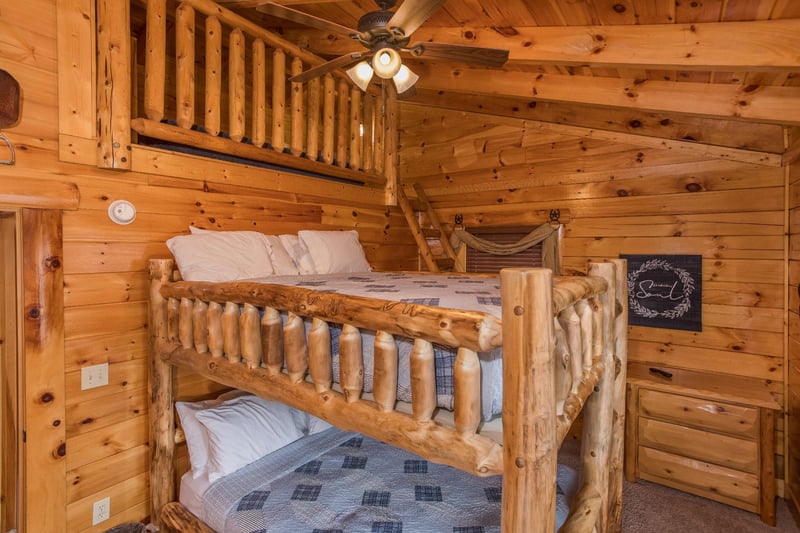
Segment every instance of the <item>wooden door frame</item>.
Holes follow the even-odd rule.
[[[23,441],[19,454],[21,473],[18,507],[18,532],[23,533],[64,531],[66,527],[67,484],[66,479],[66,428],[64,318],[64,295],[62,210],[77,210],[79,203],[78,187],[68,182],[48,180],[33,180],[10,176],[0,176],[0,210],[17,212],[20,261],[18,298],[21,362],[19,369],[19,417]]]

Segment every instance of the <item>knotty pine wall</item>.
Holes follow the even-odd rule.
[[[358,229],[369,260],[376,269],[416,268],[417,251],[402,214],[381,204],[382,194],[371,194],[354,187],[276,172],[154,151],[132,153],[136,173],[96,169],[96,143],[90,138],[94,128],[74,117],[94,115],[82,105],[60,117],[58,102],[78,102],[92,92],[92,79],[72,79],[59,93],[58,46],[89,46],[92,34],[82,33],[90,23],[93,1],[59,0],[60,16],[84,12],[87,16],[58,20],[56,0],[3,3],[0,19],[0,66],[21,82],[23,97],[21,123],[4,131],[17,147],[17,165],[0,167],[0,178],[35,197],[51,195],[53,182],[75,185],[80,198],[77,210],[63,211],[64,331],[64,373],[47,376],[48,381],[65,383],[64,416],[66,443],[65,463],[66,479],[53,479],[38,490],[37,501],[29,503],[27,531],[99,532],[122,522],[143,520],[148,516],[147,335],[147,258],[167,256],[166,238],[188,232],[189,225],[226,230],[254,230],[276,234],[305,228]],[[109,386],[80,391],[80,368],[105,362],[109,363]],[[133,202],[139,213],[130,226],[113,225],[106,214],[110,201],[123,198]],[[111,520],[91,527],[92,503],[110,495]],[[178,391],[188,398],[208,391],[208,386],[188,376],[180,377]],[[77,64],[87,53],[76,48],[72,63],[61,67],[76,72],[91,72],[91,66]],[[57,41],[57,26],[61,24],[75,40]],[[19,208],[0,202],[0,211]],[[46,505],[64,500],[63,507]]]
[[[796,507],[800,507],[800,446],[800,253],[800,163],[795,162],[788,168],[789,194],[789,227],[790,233],[789,287],[788,291],[789,305],[788,326],[789,330],[788,341],[788,394],[786,404],[788,412],[788,446],[786,452],[790,475],[787,481],[787,498],[791,498]]]
[[[518,113],[519,118],[440,109],[407,103],[401,108],[401,180],[412,197],[411,183],[420,182],[442,221],[452,227],[454,214],[462,214],[466,225],[530,225],[543,222],[542,213],[556,208],[567,214],[563,244],[564,269],[586,271],[587,261],[627,254],[701,254],[703,258],[703,331],[699,332],[630,327],[629,360],[727,375],[740,375],[766,380],[779,399],[783,398],[784,377],[785,255],[784,169],[709,157],[700,145],[697,150],[654,148],[652,142],[637,144],[628,134],[642,130],[669,140],[690,135],[697,141],[783,153],[783,131],[778,126],[755,126],[750,132],[746,123],[681,122],[684,118],[540,105]],[[783,419],[778,416],[776,446],[778,477],[783,477]],[[605,130],[620,131],[626,143],[593,138],[591,128],[602,124]],[[538,120],[551,120],[584,128],[542,129]]]

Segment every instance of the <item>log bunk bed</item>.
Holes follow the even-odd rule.
[[[587,276],[553,277],[549,269],[504,269],[500,275],[501,319],[485,312],[457,310],[245,281],[215,283],[181,281],[171,258],[150,261],[151,399],[151,485],[153,523],[183,531],[213,531],[176,501],[173,469],[176,440],[173,388],[174,366],[187,369],[214,381],[301,409],[347,431],[354,431],[481,477],[502,474],[502,532],[551,532],[555,530],[555,484],[558,449],[582,411],[580,487],[572,503],[569,517],[560,531],[616,531],[620,530],[627,324],[626,268],[623,260],[590,264]],[[502,346],[502,436],[500,443],[481,433],[479,353]],[[458,350],[454,366],[454,406],[451,425],[437,420],[433,343]],[[398,337],[411,337],[411,408],[402,410],[396,400]],[[331,374],[330,326],[342,324],[339,376]],[[364,359],[374,359],[375,377],[371,396],[362,394]],[[376,331],[374,353],[361,353],[361,330]],[[306,331],[303,319],[313,321]]]
[[[181,432],[176,427],[175,368],[186,370],[218,383],[297,408],[344,430],[360,433],[430,460],[482,477],[502,475],[502,532],[550,532],[555,530],[557,454],[574,423],[583,412],[580,483],[562,531],[620,531],[627,330],[626,263],[618,260],[590,264],[587,276],[554,277],[547,269],[507,269],[500,274],[501,318],[487,312],[462,310],[247,281],[217,282],[184,281],[172,259],[151,259],[150,266],[151,519],[154,526],[182,531],[214,531],[176,500],[175,455]],[[158,158],[144,138],[326,176],[382,192],[386,205],[408,200],[397,185],[397,95],[393,89],[363,93],[339,70],[305,83],[288,82],[289,77],[325,61],[209,0],[146,1],[142,117],[130,105],[131,88],[140,86],[131,75],[131,37],[132,3],[127,0],[98,1],[100,166],[130,170],[133,162]],[[482,370],[478,355],[502,347],[502,431],[486,431],[481,403]],[[437,407],[434,344],[454,350],[452,412]],[[412,339],[410,358],[411,398],[408,404],[397,400],[398,338]],[[333,370],[330,338],[332,327],[340,328],[337,375]],[[375,371],[370,394],[364,393],[364,362],[369,359]],[[361,336],[367,331],[375,335],[374,350],[362,352]],[[175,69],[168,69],[167,52],[175,53]],[[205,70],[205,78],[195,77],[198,65]],[[222,65],[226,65],[227,81],[221,80]],[[194,56],[204,45],[205,57]],[[205,109],[199,121],[194,110]]]

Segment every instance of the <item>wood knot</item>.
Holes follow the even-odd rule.
[[[45,259],[45,267],[49,270],[58,270],[61,266],[61,262],[59,256],[53,256]]]
[[[42,403],[49,403],[53,401],[54,399],[54,395],[50,392],[46,392],[41,396],[40,400],[41,399]]]
[[[519,468],[524,468],[525,466],[525,462],[523,458],[517,457],[515,460],[515,465]]]
[[[61,443],[58,447],[56,453],[57,457],[64,457],[66,454],[66,445],[65,443]]]
[[[523,310],[522,306],[515,306],[513,311],[516,316],[520,316],[524,314],[524,308]]]
[[[33,319],[37,319],[41,317],[41,312],[38,306],[35,306],[30,309],[29,310],[27,314],[29,318]]]

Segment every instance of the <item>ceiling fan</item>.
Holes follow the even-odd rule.
[[[257,8],[261,12],[318,29],[344,35],[360,42],[368,51],[349,53],[307,70],[291,78],[291,82],[305,82],[338,68],[348,68],[347,74],[362,90],[366,90],[374,74],[383,79],[392,79],[399,94],[413,87],[419,77],[403,64],[399,53],[409,53],[414,56],[456,62],[485,67],[500,67],[508,60],[508,50],[445,43],[421,42],[409,46],[411,34],[423,24],[447,0],[405,0],[396,11],[389,11],[398,0],[375,0],[380,9],[364,14],[359,20],[356,30],[273,2],[267,2]]]

